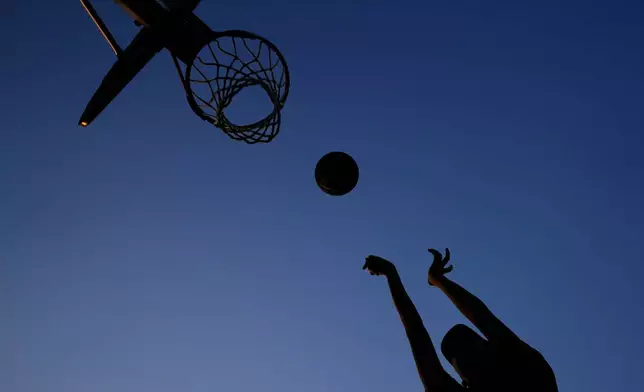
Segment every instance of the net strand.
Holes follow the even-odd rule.
[[[231,138],[249,143],[268,143],[278,134],[281,123],[281,111],[287,98],[289,87],[288,68],[278,49],[268,41],[250,33],[239,31],[217,33],[215,38],[201,50],[192,63],[187,66],[185,79],[182,77],[193,109],[199,116],[221,129]],[[235,96],[244,89],[253,86],[259,86],[266,92],[274,109],[264,118],[251,124],[241,125],[232,123],[225,115],[224,110],[231,105]]]

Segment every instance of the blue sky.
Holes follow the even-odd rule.
[[[639,1],[387,1],[263,2],[203,1],[196,12],[214,29],[246,29],[268,37],[280,47],[289,62],[293,82],[280,136],[270,145],[248,146],[231,140],[191,114],[167,52],[159,54],[89,129],[76,127],[79,116],[114,58],[78,2],[33,1],[5,4],[0,29],[5,56],[0,66],[2,76],[0,151],[0,390],[9,392],[342,391],[422,391],[406,340],[384,281],[360,271],[367,253],[394,260],[436,344],[450,327],[465,320],[439,291],[426,287],[427,247],[452,248],[455,280],[482,298],[518,335],[543,353],[555,370],[561,391],[632,390],[644,364],[642,264],[644,229],[644,136],[644,53],[644,8]],[[316,188],[312,175],[316,160],[331,149],[350,152],[361,166],[361,180],[354,192],[343,198],[327,197]],[[109,1],[94,2],[122,44],[137,31],[124,13]]]

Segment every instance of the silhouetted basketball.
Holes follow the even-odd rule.
[[[351,156],[343,152],[330,152],[322,157],[318,162],[315,169],[315,178],[318,185],[325,193],[335,196],[341,196],[351,192],[358,183],[359,173],[359,169],[357,164]]]

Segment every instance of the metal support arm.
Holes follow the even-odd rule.
[[[88,14],[92,19],[102,35],[109,45],[114,52],[117,57],[121,55],[122,51],[121,47],[118,44],[115,39],[94,8],[91,4],[89,0],[79,0]]]

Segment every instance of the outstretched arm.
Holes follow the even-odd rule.
[[[450,259],[449,249],[446,250],[444,259],[438,251],[432,249],[428,250],[434,255],[434,260],[429,272],[429,283],[439,288],[443,291],[459,310],[489,341],[496,342],[514,342],[519,341],[518,337],[492,313],[482,301],[456,283],[448,279],[444,274],[451,271],[452,266],[446,267]]]
[[[372,275],[385,275],[389,286],[393,301],[398,311],[411,347],[413,355],[419,375],[427,391],[438,392],[459,391],[463,388],[443,369],[430,337],[417,310],[405,289],[398,273],[394,265],[388,261],[375,256],[369,256],[363,268],[368,270]]]

